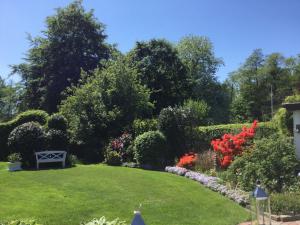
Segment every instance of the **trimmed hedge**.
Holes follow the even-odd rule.
[[[138,136],[134,141],[134,155],[137,162],[141,167],[154,169],[152,168],[161,168],[166,165],[165,164],[165,160],[167,153],[167,145],[165,136],[159,131],[148,131]]]
[[[11,131],[18,126],[27,122],[37,122],[42,125],[45,125],[47,121],[49,116],[45,111],[39,110],[29,110],[20,114],[14,119],[5,123],[0,123],[0,160],[4,160],[4,158],[6,158],[8,154],[8,147],[7,145],[8,137]]]
[[[229,133],[236,134],[242,131],[243,126],[250,127],[251,125],[250,123],[246,123],[244,124],[231,124],[221,125],[205,126],[201,126],[197,128],[196,129],[195,139],[196,149],[198,149],[202,151],[209,149],[210,147],[211,140],[218,138],[219,138],[226,133]],[[270,136],[271,135],[278,132],[277,128],[273,123],[269,122],[259,122],[255,137],[257,139]]]

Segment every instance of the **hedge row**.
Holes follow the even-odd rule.
[[[20,114],[14,119],[5,123],[0,123],[0,160],[4,160],[6,156],[7,158],[8,152],[7,143],[8,137],[11,131],[16,127],[27,122],[37,122],[42,125],[46,125],[47,121],[49,115],[44,111],[40,110],[29,110]]]
[[[225,133],[237,134],[237,133],[241,132],[244,126],[249,127],[252,125],[250,123],[246,123],[244,124],[231,124],[221,125],[205,126],[201,126],[197,128],[196,127],[195,138],[195,145],[197,149],[202,150],[206,150],[210,148],[210,146],[211,140],[222,137]],[[256,138],[260,138],[267,137],[277,132],[278,131],[276,127],[273,123],[269,122],[260,122],[256,131],[255,139]]]

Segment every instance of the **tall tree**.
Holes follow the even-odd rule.
[[[177,48],[179,57],[187,69],[188,74],[191,84],[192,88],[190,94],[193,99],[198,99],[203,100],[208,103],[211,109],[210,116],[211,114],[211,122],[216,123],[227,122],[228,101],[229,103],[228,98],[226,90],[216,78],[216,73],[221,65],[223,65],[223,61],[215,56],[212,42],[206,37],[200,36],[195,36],[191,35],[185,37],[181,39],[176,47]]]
[[[92,11],[86,12],[83,7],[80,1],[75,1],[66,7],[57,9],[55,15],[46,18],[46,30],[42,32],[44,36],[29,39],[32,46],[27,53],[26,62],[22,64],[13,66],[13,72],[17,72],[21,74],[26,88],[25,99],[29,108],[40,108],[50,112],[57,111],[57,107],[62,98],[61,93],[69,86],[76,85],[80,77],[81,69],[89,73],[98,66],[100,61],[109,57],[109,50],[104,41],[106,37],[104,33],[104,25],[96,20]]]
[[[76,144],[81,145],[87,151],[95,150],[96,156],[103,156],[101,149],[110,137],[116,137],[122,131],[129,128],[134,119],[143,117],[151,112],[153,106],[149,101],[149,90],[138,81],[137,72],[129,67],[122,56],[121,56],[112,61],[107,62],[103,70],[96,69],[93,73],[93,75],[88,78],[85,83],[77,87],[73,87],[73,94],[67,97],[62,103],[60,107],[60,112],[68,119],[70,131],[71,141]],[[88,160],[97,160],[97,158]]]
[[[162,108],[182,103],[187,95],[189,87],[189,83],[185,67],[180,60],[176,51],[170,43],[164,40],[159,40],[153,39],[148,42],[137,42],[133,50],[129,51],[128,58],[131,67],[136,68],[139,74],[139,78],[142,83],[148,87],[151,91],[150,99],[155,105],[154,113],[158,115]]]
[[[255,119],[264,120],[262,121],[268,120],[272,117],[271,110],[271,102],[272,102],[274,111],[281,106],[283,99],[293,91],[291,79],[292,74],[287,66],[285,58],[279,53],[273,53],[266,56],[263,54],[261,49],[256,49],[246,60],[244,64],[236,71],[231,74],[229,79],[235,88],[235,95],[231,106],[233,122],[240,122],[241,120],[248,121]],[[272,93],[272,99],[270,98]]]
[[[4,80],[0,77],[0,122],[6,121],[12,118],[15,114],[19,112],[19,109],[20,95],[22,92],[22,87],[19,83],[14,84],[10,83],[11,84],[6,84]]]

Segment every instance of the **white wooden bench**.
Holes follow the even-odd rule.
[[[35,152],[36,160],[36,165],[38,170],[39,168],[39,164],[42,163],[60,162],[62,162],[63,169],[65,167],[66,151],[42,151],[40,152]]]

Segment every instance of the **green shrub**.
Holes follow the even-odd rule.
[[[46,136],[47,142],[47,148],[50,150],[67,150],[68,146],[68,138],[66,132],[66,131],[51,129],[47,132]]]
[[[30,110],[20,114],[14,119],[5,123],[0,123],[0,160],[2,160],[8,156],[9,152],[7,144],[8,138],[8,137],[11,131],[18,126],[24,123],[29,122],[37,122],[41,124],[42,125],[46,124],[48,118],[48,114],[44,111],[40,110]]]
[[[67,130],[67,119],[62,115],[57,113],[52,115],[51,115],[48,120],[47,123],[47,128],[50,129],[65,131]]]
[[[75,164],[81,164],[81,162],[77,157],[76,155],[71,154],[67,154],[66,162],[67,166],[71,166],[70,167],[77,165]]]
[[[14,152],[20,152],[21,156],[22,156],[23,160],[22,162],[27,166],[33,166],[35,162],[34,157],[34,152],[42,150],[45,146],[46,136],[43,130],[43,129],[38,123],[34,122],[29,122],[21,125],[17,127],[9,134],[8,141],[8,145],[11,151]]]
[[[237,133],[241,132],[243,127],[245,126],[250,127],[251,125],[250,123],[247,123],[243,124],[231,124],[221,125],[205,126],[201,126],[196,128],[196,134],[195,143],[196,149],[202,149],[206,150],[210,148],[210,146],[211,140],[222,137],[225,133],[237,134]],[[277,129],[272,123],[268,122],[260,122],[258,123],[258,127],[256,130],[255,139],[258,139],[270,136],[277,132]]]
[[[285,98],[284,103],[293,103],[300,102],[300,95],[296,94],[294,94],[296,95],[288,96]]]
[[[154,131],[158,129],[158,123],[157,119],[135,119],[133,123],[133,131],[135,136],[137,136],[149,131]]]
[[[167,149],[166,140],[165,136],[160,132],[158,131],[149,131],[139,136],[135,139],[134,144],[134,152],[135,158],[138,164],[142,166],[158,167],[159,168],[165,166],[166,162]]]
[[[271,212],[278,215],[281,214],[300,214],[300,192],[296,192],[298,193],[275,193],[271,195]]]
[[[295,172],[300,162],[296,159],[295,148],[290,138],[278,135],[274,135],[268,138],[264,138],[255,141],[253,147],[244,152],[242,156],[235,159],[228,169],[228,180],[240,186],[247,191],[253,190],[255,186],[256,181],[260,180],[267,189],[272,192],[279,192],[296,182],[296,177]]]
[[[110,150],[106,152],[105,157],[105,163],[107,163],[109,165],[114,166],[118,166],[122,164],[122,158],[120,153],[116,151]]]
[[[83,225],[126,225],[126,223],[122,221],[121,222],[118,218],[112,221],[105,220],[107,219],[104,217],[99,218],[101,219],[93,219],[92,221],[85,223],[80,224]]]
[[[272,122],[276,128],[277,128],[279,133],[285,135],[292,135],[293,133],[293,122],[292,113],[287,111],[285,108],[280,108],[273,117]]]

